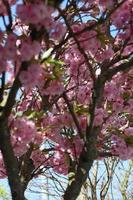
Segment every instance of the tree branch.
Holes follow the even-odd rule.
[[[127,62],[123,63],[118,66],[107,70],[107,72],[103,73],[106,75],[104,75],[107,81],[108,80],[109,80],[115,75],[119,72],[123,72],[129,70],[133,67],[133,57]]]

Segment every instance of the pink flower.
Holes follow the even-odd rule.
[[[62,83],[56,80],[52,80],[54,81],[51,81],[49,85],[43,92],[43,94],[52,96],[57,95],[59,95],[63,93],[64,89],[64,87]]]
[[[39,64],[31,64],[28,68],[28,70],[22,71],[20,74],[19,78],[23,86],[27,88],[31,88],[35,86],[35,85],[39,83],[41,77],[42,71],[42,69]]]
[[[34,58],[34,56],[39,54],[41,50],[41,46],[39,42],[35,41],[27,40],[22,40],[22,42],[20,50],[21,57],[22,61],[29,61],[33,56]]]
[[[106,111],[102,108],[97,108],[95,112],[94,125],[94,126],[98,126],[102,125],[103,121],[104,123],[104,118],[108,117],[107,116],[107,115]]]
[[[125,134],[125,135],[129,136],[133,136],[133,127],[130,127],[126,128],[124,132]]]
[[[15,155],[19,157],[20,156],[24,154],[27,150],[29,146],[28,145],[30,142],[34,140],[36,133],[36,128],[34,122],[31,121],[25,118],[17,118],[19,119],[14,119],[13,123],[12,124],[11,135],[11,139],[15,154]]]
[[[105,11],[107,9],[113,8],[112,7],[114,4],[113,0],[99,0],[99,3],[103,11]]]
[[[55,23],[55,24],[52,31],[51,32],[51,38],[53,38],[55,40],[59,40],[65,35],[66,29],[64,25],[60,23]]]

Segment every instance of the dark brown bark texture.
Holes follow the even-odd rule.
[[[24,195],[23,187],[22,186],[19,175],[19,171],[17,158],[14,155],[14,153],[11,144],[10,139],[10,135],[8,127],[8,124],[6,119],[2,117],[0,117],[0,148],[2,153],[5,166],[7,173],[9,185],[11,190],[12,198],[14,200],[25,200]]]
[[[92,153],[91,149],[92,151],[91,147],[89,152],[87,152],[83,151],[80,157],[79,163],[76,173],[72,178],[71,176],[72,182],[70,179],[68,185],[68,186],[66,190],[63,198],[65,199],[63,200],[76,200],[80,192],[81,188],[86,180],[88,176],[88,173],[92,166],[94,161],[94,157],[96,156],[94,148]]]

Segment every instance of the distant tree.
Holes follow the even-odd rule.
[[[131,200],[132,198],[132,186],[133,170],[132,165],[133,167],[133,162],[131,161],[122,162],[117,158],[107,158],[103,160],[98,160],[94,162],[92,167],[89,173],[88,177],[86,181],[83,185],[77,200],[120,200]],[[58,200],[60,200],[65,190],[67,185],[67,181],[64,176],[60,176],[60,177],[55,173],[54,172],[50,173],[47,169],[47,172],[43,174],[41,177],[30,182],[27,189],[27,197],[29,193],[30,194],[34,194],[37,199],[41,198],[45,200],[53,199]]]
[[[0,199],[3,200],[9,200],[9,195],[5,188],[4,187],[0,185]]]

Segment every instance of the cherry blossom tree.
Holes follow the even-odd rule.
[[[123,160],[133,159],[133,88],[132,90],[133,79],[133,0],[83,0],[79,1],[73,0],[64,1],[26,0],[21,1],[17,0],[0,0],[0,18],[2,25],[0,32],[0,76],[1,80],[0,89],[0,177],[8,177],[9,184],[11,189],[12,199],[17,200],[25,200],[24,193],[30,180],[50,169],[57,173],[68,177],[68,185],[63,196],[63,200],[75,200],[78,196],[82,187],[95,160],[107,157],[118,157]]]

